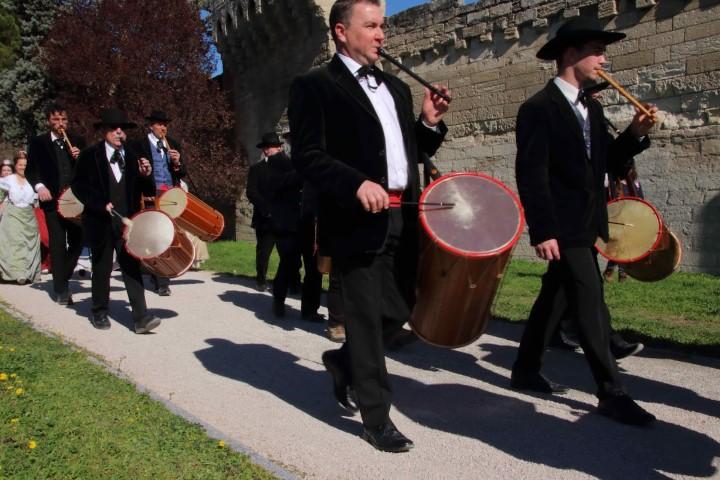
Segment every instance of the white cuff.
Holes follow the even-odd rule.
[[[38,192],[39,189],[45,187],[44,184],[40,183],[37,183],[34,188],[35,192]]]

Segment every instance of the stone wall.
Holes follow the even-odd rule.
[[[596,15],[608,29],[626,33],[628,38],[609,47],[610,73],[640,100],[657,104],[665,114],[664,126],[652,134],[653,146],[636,159],[647,198],[658,207],[669,227],[681,238],[684,248],[683,269],[720,273],[720,0],[619,0],[487,0],[467,5],[461,0],[436,0],[388,18],[387,50],[426,79],[444,83],[452,89],[454,98],[447,121],[451,132],[435,161],[443,171],[484,171],[514,187],[514,125],[518,106],[554,76],[554,64],[537,60],[534,54],[565,19],[579,15]],[[280,127],[287,100],[287,87],[293,76],[330,57],[332,50],[327,31],[326,18],[332,1],[290,0],[214,0],[213,11],[216,33],[225,68],[233,77],[241,141],[251,149],[261,131]],[[613,90],[602,94],[608,118],[620,128],[628,125],[634,109]],[[516,251],[519,255],[532,256],[526,238]],[[419,103],[422,89],[411,79],[407,79]],[[395,72],[391,64],[383,67]]]
[[[670,229],[680,237],[684,246],[683,269],[720,273],[720,1],[638,0],[633,1],[595,0],[486,0],[473,4],[444,0],[416,7],[388,19],[387,49],[424,78],[450,86],[454,97],[447,120],[451,135],[437,155],[436,164],[444,171],[484,171],[502,180],[514,189],[515,117],[520,104],[544,86],[555,75],[554,63],[536,60],[535,53],[565,19],[583,14],[599,17],[606,29],[626,33],[628,38],[608,47],[609,73],[641,101],[656,103],[666,116],[662,127],[652,134],[652,147],[637,158],[638,169],[647,198],[658,208]],[[635,111],[616,91],[605,91],[602,99],[608,118],[620,128],[627,126]],[[517,252],[521,255],[532,255],[526,239],[522,239]],[[422,89],[408,78],[418,101]]]

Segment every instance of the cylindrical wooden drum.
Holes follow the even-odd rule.
[[[132,216],[132,227],[125,227],[126,249],[129,254],[138,259],[147,270],[156,276],[173,278],[182,275],[192,266],[195,255],[194,246],[185,233],[176,227],[172,219],[164,212],[157,210],[144,210]]]
[[[60,216],[65,219],[78,224],[81,222],[81,216],[85,206],[79,201],[70,188],[65,188],[60,194],[57,201],[57,210]]]
[[[514,246],[523,232],[524,216],[518,197],[498,180],[480,173],[454,173],[442,177],[430,184],[424,191],[420,200],[421,239],[417,286],[417,301],[409,323],[418,336],[427,342],[439,346],[453,348],[464,346],[476,340],[484,331],[489,320],[492,303]],[[453,203],[453,207],[432,206],[431,203]]]
[[[222,214],[191,194],[178,187],[167,190],[157,198],[157,208],[166,213],[176,222],[179,227],[190,232],[205,241],[212,241],[219,237],[224,228],[224,218]]]

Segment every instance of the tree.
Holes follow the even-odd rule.
[[[44,107],[52,96],[53,88],[47,77],[43,66],[38,60],[41,52],[40,44],[51,27],[55,16],[64,6],[65,2],[61,0],[0,0],[0,6],[19,23],[20,47],[17,59],[11,67],[0,70],[0,133],[5,141],[19,145],[24,144],[29,137],[35,134],[44,121]]]
[[[170,134],[183,140],[187,168],[193,189],[209,201],[234,204],[241,183],[242,161],[233,148],[233,115],[227,106],[228,101],[218,85],[209,78],[214,66],[209,54],[208,27],[201,19],[198,8],[186,0],[105,0],[99,1],[73,0],[67,12],[59,15],[45,43],[43,61],[58,93],[56,98],[67,107],[73,122],[89,140],[98,139],[92,127],[101,108],[116,106],[127,112],[130,118],[139,123],[152,110],[164,110],[172,119]]]
[[[15,16],[0,6],[0,70],[3,70],[13,65],[20,49],[20,31]]]

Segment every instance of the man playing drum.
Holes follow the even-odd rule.
[[[109,329],[111,325],[108,318],[110,290],[110,277],[112,272],[113,252],[116,252],[132,311],[135,332],[139,334],[148,332],[160,325],[160,319],[147,312],[143,285],[139,262],[126,251],[123,235],[124,220],[140,210],[141,195],[150,196],[155,195],[155,186],[152,177],[152,167],[148,159],[139,157],[131,148],[125,148],[126,130],[133,128],[137,125],[129,121],[125,113],[113,108],[101,111],[101,120],[94,125],[102,133],[102,140],[81,153],[72,187],[77,197],[85,206],[82,216],[83,231],[92,253],[92,305],[91,324],[98,329]]]
[[[562,393],[564,389],[546,379],[540,372],[542,356],[550,333],[557,327],[551,320],[554,299],[560,288],[565,290],[570,312],[578,321],[581,344],[598,387],[598,413],[623,423],[645,427],[656,419],[627,396],[621,383],[616,362],[609,349],[610,324],[604,309],[603,284],[594,247],[597,236],[608,239],[608,222],[604,191],[604,173],[623,175],[632,163],[632,157],[649,146],[647,134],[654,124],[654,117],[638,111],[627,130],[613,140],[604,125],[602,107],[595,99],[584,97],[581,86],[597,79],[606,59],[605,46],[626,37],[623,33],[605,32],[596,18],[576,17],[562,25],[555,36],[536,53],[539,59],[556,61],[559,73],[546,87],[524,103],[518,112],[516,136],[517,143],[516,176],[519,194],[526,213],[531,243],[535,248],[537,256],[549,262],[540,293],[531,311],[512,373],[511,383],[514,388],[545,393]],[[653,106],[647,106],[651,114],[658,110]]]
[[[413,305],[418,235],[418,208],[401,202],[417,202],[419,197],[418,163],[422,161],[421,151],[431,155],[438,149],[448,128],[441,122],[449,103],[439,95],[426,90],[420,119],[413,114],[413,99],[409,87],[396,77],[375,68],[384,39],[384,15],[380,0],[336,0],[330,11],[330,29],[338,51],[329,63],[295,79],[291,87],[288,111],[293,144],[293,163],[302,176],[316,188],[320,196],[320,219],[332,227],[327,232],[327,248],[342,283],[342,300],[345,311],[347,340],[341,349],[323,353],[323,363],[333,377],[336,400],[348,410],[360,410],[363,423],[362,437],[378,450],[403,453],[413,447],[412,441],[399,432],[389,417],[391,393],[384,355],[384,342],[389,341],[408,318]],[[358,407],[348,393],[350,385],[354,388]],[[446,93],[447,88],[436,86]]]
[[[66,133],[68,126],[68,117],[64,107],[54,103],[46,109],[46,116],[49,132],[34,137],[29,141],[28,155],[27,177],[37,193],[44,214],[49,236],[50,257],[52,264],[53,289],[58,305],[72,305],[72,299],[69,288],[69,279],[72,275],[82,250],[82,230],[80,225],[62,217],[58,212],[58,199],[61,193],[69,187],[73,177],[77,158],[85,144],[84,139]]]

